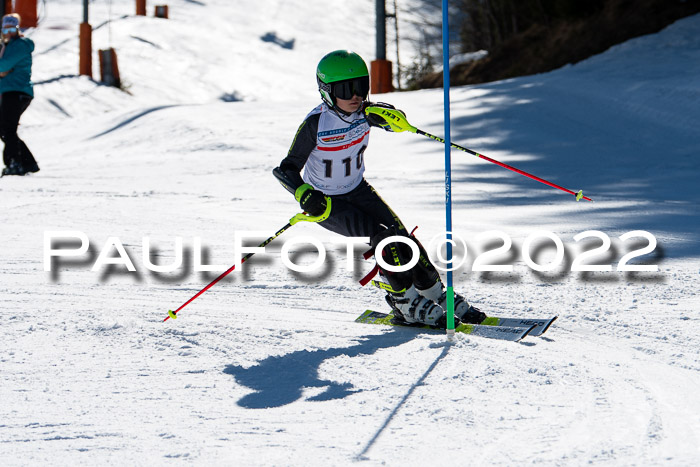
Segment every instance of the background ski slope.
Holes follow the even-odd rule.
[[[351,273],[337,238],[314,225],[297,225],[282,238],[312,234],[329,248],[328,266],[313,274],[293,274],[280,263],[280,240],[187,307],[176,322],[161,320],[217,275],[191,272],[194,237],[200,237],[208,264],[231,266],[235,232],[255,230],[269,237],[299,209],[269,173],[284,156],[300,121],[319,102],[313,74],[319,58],[335,48],[353,48],[370,61],[374,50],[374,1],[364,0],[329,8],[329,2],[169,1],[171,20],[133,16],[133,2],[114,2],[108,26],[108,1],[91,4],[94,49],[115,46],[129,94],[77,76],[77,28],[81,7],[67,0],[49,2],[45,21],[30,35],[36,43],[34,73],[36,96],[19,130],[43,168],[37,175],[0,180],[0,337],[0,462],[4,465],[165,464],[185,462],[248,465],[437,464],[694,464],[700,455],[699,227],[700,16],[687,18],[652,36],[638,38],[584,62],[551,73],[452,90],[453,141],[592,197],[589,204],[463,153],[453,153],[454,231],[469,241],[471,257],[455,275],[456,287],[490,314],[561,317],[545,337],[516,344],[461,336],[455,345],[444,346],[445,336],[356,324],[352,320],[366,308],[384,309],[382,293],[360,287],[357,281],[371,266],[355,256]],[[424,242],[444,231],[443,147],[417,135],[374,132],[366,158],[368,180]],[[592,259],[615,266],[632,245],[616,238],[638,228],[653,233],[660,245],[640,261],[659,265],[659,273],[575,273],[562,269],[538,274],[522,262],[519,245],[533,232],[549,229],[567,245],[566,266],[579,252],[574,235],[595,228],[613,238],[613,252]],[[405,110],[413,125],[442,135],[442,90],[372,96]],[[44,231],[81,230],[91,239],[90,254],[45,273],[43,269]],[[476,253],[500,245],[493,236],[479,240],[477,234],[496,229],[512,237],[515,247],[501,259],[515,268],[511,274],[470,272]],[[90,269],[110,236],[120,238],[138,271],[127,274],[123,267]],[[171,274],[150,273],[143,264],[143,237],[151,237],[153,261],[172,263],[176,236],[184,239],[186,265]],[[316,257],[301,250],[295,259],[307,264]],[[547,263],[552,250],[544,248],[538,262]]]

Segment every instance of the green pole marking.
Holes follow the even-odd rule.
[[[446,290],[447,306],[447,330],[455,330],[454,321],[454,290],[452,286],[448,286]]]

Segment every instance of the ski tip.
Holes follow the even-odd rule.
[[[538,325],[534,324],[527,328],[523,328],[524,331],[523,332],[517,340],[517,342],[519,342],[527,336],[528,336],[531,331],[537,327],[537,326]]]
[[[553,322],[557,320],[558,316],[554,316],[545,326],[543,330],[540,333],[540,335],[543,334],[549,329]]]
[[[168,310],[168,314],[170,318],[175,319],[177,319],[177,315],[172,310]]]

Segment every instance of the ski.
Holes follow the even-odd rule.
[[[557,319],[557,316],[553,316],[555,317],[542,319],[518,318],[487,317],[480,325],[493,326],[502,327],[500,326],[513,327],[527,327],[534,326],[528,335],[531,336],[540,336],[546,332],[554,321]]]
[[[515,326],[496,325],[468,324],[462,323],[455,327],[455,332],[478,336],[488,338],[512,341],[519,341],[528,335],[537,325],[513,327]],[[444,330],[418,323],[407,323],[403,321],[395,320],[392,313],[384,313],[371,310],[367,310],[354,321],[359,323],[384,325],[404,327],[409,327],[417,329],[439,331],[445,332]]]

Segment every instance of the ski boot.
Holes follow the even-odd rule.
[[[8,167],[3,168],[2,172],[2,176],[11,175],[24,176],[28,171],[13,159],[10,163]]]
[[[479,324],[487,317],[480,309],[470,305],[462,295],[454,293],[454,312],[455,318],[459,318],[461,322],[469,324]],[[447,301],[446,292],[443,288],[442,282],[436,282],[433,286],[428,289],[417,291],[420,295],[436,303],[446,312],[447,310]]]
[[[26,172],[24,173],[36,173],[40,171],[40,169],[37,163],[36,162],[33,162],[26,168]]]
[[[393,292],[389,292],[386,296],[386,300],[392,309],[396,319],[400,321],[402,320],[409,324],[422,324],[442,329],[446,329],[446,315],[442,308],[437,304],[431,300],[421,296],[412,284],[408,289],[401,293]],[[459,325],[459,320],[455,318],[455,325]]]

